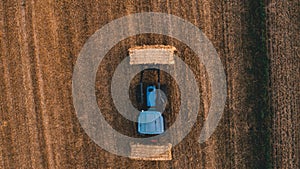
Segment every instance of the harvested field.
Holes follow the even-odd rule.
[[[270,60],[270,89],[271,87],[270,99],[271,109],[273,113],[271,134],[272,133],[271,141],[273,149],[272,154],[272,158],[274,168],[300,168],[300,126],[299,122],[300,118],[300,86],[299,82],[300,76],[300,45],[299,38],[300,26],[299,22],[300,16],[300,1],[294,1],[289,3],[282,1],[270,1],[268,9],[268,43],[268,49]]]
[[[300,118],[299,87],[300,72],[299,39],[300,2],[272,0],[264,1],[240,1],[236,0],[228,1],[206,0],[175,1],[167,0],[135,1],[131,0],[110,1],[106,0],[96,1],[85,0],[71,1],[25,1],[5,0],[0,3],[0,26],[1,30],[0,47],[0,168],[204,168],[300,168],[300,153],[299,122]],[[83,130],[76,116],[72,98],[72,73],[80,51],[88,38],[104,25],[115,19],[134,13],[150,11],[168,13],[181,17],[199,27],[212,42],[218,53],[224,66],[228,85],[226,107],[222,118],[215,132],[207,142],[201,144],[197,142],[210,105],[211,95],[209,80],[204,65],[197,60],[194,52],[180,41],[166,36],[154,34],[144,34],[126,38],[114,46],[104,58],[97,71],[96,86],[97,101],[103,115],[109,124],[121,133],[133,137],[140,137],[136,132],[136,125],[120,115],[114,106],[110,93],[111,78],[116,67],[128,54],[128,49],[135,46],[150,45],[173,45],[178,51],[178,56],[188,65],[195,75],[201,94],[201,101],[197,121],[192,130],[181,143],[172,148],[172,161],[150,161],[134,160],[109,153],[93,142]],[[176,120],[180,102],[180,93],[174,80],[163,71],[161,84],[167,85],[168,103],[164,114],[168,128]],[[139,80],[137,75],[131,82],[130,90],[132,102],[135,106],[134,90]],[[156,79],[156,75],[147,75],[146,82],[151,84],[151,79]],[[176,73],[186,74],[186,72],[176,72],[179,68],[175,66],[170,68]],[[114,138],[108,133],[103,133],[103,137]],[[121,140],[117,140],[110,145],[117,146]],[[126,28],[135,29],[131,24]]]

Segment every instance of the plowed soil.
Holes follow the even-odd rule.
[[[2,0],[0,4],[0,26],[1,30],[0,47],[0,168],[149,168],[257,168],[300,168],[300,142],[299,133],[300,125],[299,81],[300,77],[299,36],[300,4],[299,0],[291,1],[270,0],[266,1],[240,0],[225,1],[211,0],[158,0],[142,1],[126,0],[111,1],[107,0],[95,1],[87,0],[69,1],[65,0],[59,1],[33,0],[29,1]],[[88,38],[104,25],[117,18],[139,12],[161,12],[176,15],[198,26],[212,42],[218,53],[225,68],[228,88],[227,102],[223,116],[215,132],[207,142],[201,144],[197,142],[210,105],[211,91],[205,68],[187,46],[177,40],[166,36],[153,34],[144,34],[128,38],[120,42],[106,55],[97,72],[96,91],[98,104],[107,121],[118,131],[129,136],[138,137],[134,122],[123,119],[114,106],[110,94],[111,77],[118,64],[128,55],[128,48],[139,45],[174,45],[179,52],[179,57],[188,64],[195,75],[201,94],[201,104],[196,123],[191,131],[181,143],[172,148],[173,161],[140,161],[114,155],[102,149],[89,138],[80,125],[72,102],[72,72],[80,51]],[[168,127],[173,123],[178,112],[180,96],[177,85],[169,75],[162,72],[162,84],[167,85],[168,105],[164,114]],[[139,80],[137,75],[132,81],[130,89],[132,103],[136,105],[134,92]],[[157,76],[149,74],[145,81],[149,83]],[[113,144],[117,145],[120,140],[116,140]]]

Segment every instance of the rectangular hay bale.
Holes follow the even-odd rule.
[[[170,143],[166,145],[152,145],[136,144],[132,143],[130,144],[131,148],[131,154],[130,158],[132,159],[141,160],[160,161],[172,160],[172,155],[171,150],[172,146]],[[162,152],[164,153],[161,153]]]
[[[131,65],[138,64],[173,64],[175,63],[174,58],[175,53],[176,55],[176,48],[172,46],[157,45],[153,45],[151,46],[142,46],[134,47],[129,49],[130,63]]]

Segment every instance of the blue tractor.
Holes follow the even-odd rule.
[[[152,70],[156,70],[158,74],[158,84],[149,84],[143,83],[143,79],[144,71],[141,72],[140,87],[136,88],[137,99],[139,103],[138,107],[140,111],[138,118],[137,132],[141,135],[147,135],[151,136],[163,134],[165,131],[165,122],[162,113],[165,106],[166,100],[166,96],[161,93],[161,87],[163,91],[166,91],[165,86],[160,84],[160,70],[156,69],[149,69]],[[177,51],[175,47],[166,45],[146,45],[142,46],[135,46],[129,49],[130,65],[166,65],[170,66],[175,64],[174,56],[176,55]],[[162,161],[168,160],[172,160],[172,143],[166,143],[163,137],[155,137],[160,140],[149,140],[153,143],[143,142],[131,142],[130,147],[131,151],[130,156],[131,159],[141,160]]]
[[[159,90],[156,89],[160,89],[160,71],[159,69],[157,70],[158,76],[158,82],[157,87],[154,85],[150,85],[146,86],[146,104],[148,109],[146,110],[142,110],[139,115],[138,118],[138,132],[139,134],[148,135],[155,135],[164,133],[164,119],[162,114],[158,109],[157,102],[161,99]],[[140,87],[140,93],[141,103],[144,104],[143,77],[144,71],[141,72]]]

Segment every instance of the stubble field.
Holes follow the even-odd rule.
[[[245,1],[192,0],[188,1],[155,0],[147,1],[92,1],[88,0],[70,1],[5,1],[0,2],[1,21],[0,80],[0,168],[229,168],[300,168],[299,109],[299,83],[300,75],[299,39],[300,1]],[[111,78],[116,67],[128,54],[128,48],[139,45],[172,45],[176,47],[182,60],[188,65],[195,75],[201,95],[197,122],[184,140],[172,149],[173,161],[139,161],[114,155],[102,149],[90,139],[81,127],[76,115],[72,99],[72,77],[73,69],[80,51],[87,39],[104,25],[115,19],[138,12],[161,12],[176,15],[194,24],[202,30],[215,47],[224,66],[227,80],[227,101],[223,116],[215,132],[207,142],[201,144],[197,142],[210,105],[211,90],[205,67],[196,57],[194,52],[180,41],[166,36],[154,34],[143,34],[128,38],[120,42],[106,55],[97,72],[96,93],[98,104],[106,120],[117,130],[126,135],[138,137],[134,123],[125,119],[117,112],[110,95]],[[167,86],[168,105],[164,114],[168,127],[175,121],[179,106],[180,93],[174,80],[166,73],[162,73],[162,83]],[[130,93],[133,93],[139,80],[138,75],[131,82]],[[149,75],[146,81],[150,83],[157,76]],[[176,72],[181,68],[172,67],[176,73],[185,75],[185,72]],[[131,94],[131,100],[135,105],[135,95]],[[112,136],[103,133],[104,138]],[[120,140],[116,140],[113,144],[117,145]]]

